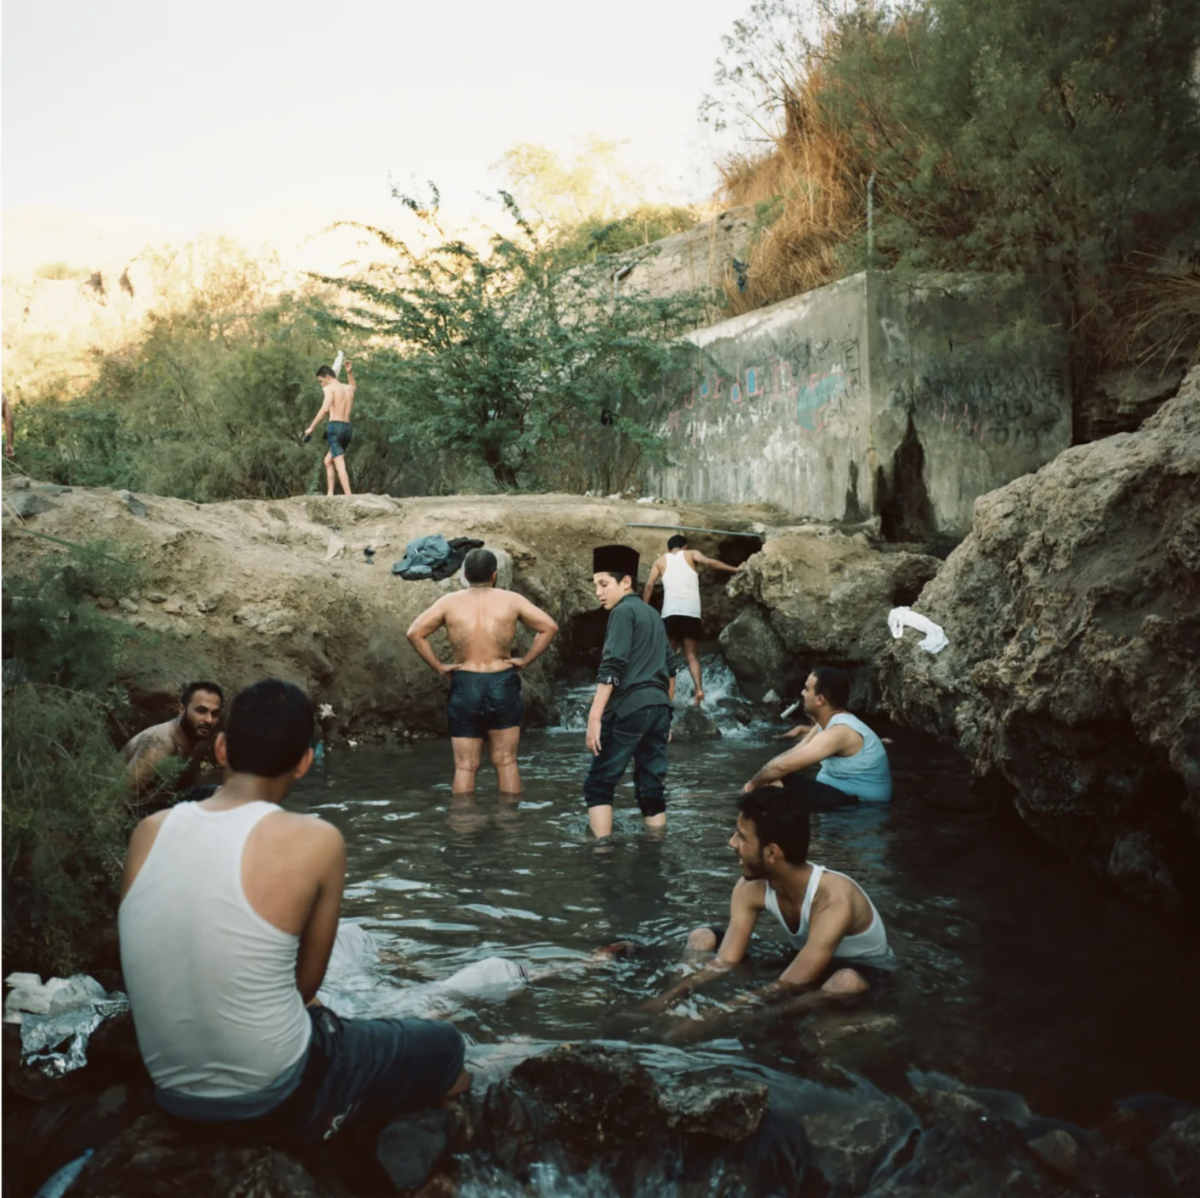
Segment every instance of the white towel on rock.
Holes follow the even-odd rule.
[[[902,639],[905,627],[912,627],[926,634],[918,647],[935,654],[939,652],[949,643],[944,631],[940,626],[929,619],[905,606],[892,608],[888,616],[888,625],[894,639]]]

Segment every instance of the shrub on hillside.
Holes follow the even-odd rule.
[[[697,351],[677,338],[698,323],[704,306],[695,295],[652,299],[633,292],[613,296],[607,266],[575,267],[525,221],[512,198],[502,193],[514,235],[494,235],[484,252],[452,238],[439,242],[437,207],[400,196],[431,230],[430,249],[415,251],[380,229],[366,229],[390,255],[359,278],[319,279],[353,296],[350,307],[329,322],[369,341],[371,371],[382,394],[393,441],[452,456],[462,467],[486,470],[497,488],[620,489],[635,478],[642,462],[662,459],[659,425],[665,417],[664,380],[693,362]]]
[[[867,266],[867,183],[875,176],[874,265],[913,270],[990,271],[1043,276],[1073,331],[1077,368],[1126,344],[1111,335],[1112,320],[1123,311],[1128,263],[1192,252],[1200,205],[1200,109],[1192,75],[1200,43],[1200,8],[1180,0],[1145,6],[1137,0],[1009,0],[980,6],[972,0],[907,0],[897,5],[842,9],[819,0],[820,38],[806,42],[798,13],[775,0],[759,0],[729,39],[719,79],[744,116],[769,112],[770,149],[726,169],[731,197],[756,200],[779,194],[785,215],[765,233],[751,259],[748,294],[729,296],[735,305],[754,306],[791,295],[796,284],[834,274],[833,254],[844,272]]]
[[[3,954],[8,967],[64,974],[86,966],[94,957],[96,931],[115,917],[117,889],[127,836],[134,818],[121,764],[109,736],[110,719],[125,706],[126,695],[115,680],[135,666],[143,646],[136,630],[99,612],[90,597],[94,594],[123,594],[139,580],[136,569],[105,546],[89,546],[47,556],[32,579],[6,575],[3,580]]]

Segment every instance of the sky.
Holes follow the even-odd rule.
[[[629,140],[629,159],[656,176],[663,198],[682,203],[709,199],[715,186],[714,151],[696,112],[711,81],[721,42],[749,0],[489,0],[339,0],[335,3],[282,0],[3,0],[0,21],[3,108],[0,132],[0,201],[6,218],[32,208],[55,210],[152,234],[380,218],[394,208],[390,187],[432,178],[450,212],[486,212],[480,193],[493,193],[503,180],[494,164],[515,143],[530,142],[567,152],[585,134]]]

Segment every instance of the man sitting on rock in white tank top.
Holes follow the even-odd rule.
[[[669,538],[667,544],[668,552],[655,561],[643,592],[643,601],[649,604],[656,581],[662,577],[664,592],[662,615],[672,650],[678,654],[681,643],[694,686],[694,704],[699,707],[704,698],[701,667],[697,644],[703,635],[698,569],[703,565],[726,573],[737,573],[741,567],[734,567],[687,548],[687,538],[680,533]]]
[[[782,786],[786,793],[814,808],[837,806],[855,802],[887,802],[893,797],[890,764],[884,742],[864,722],[846,710],[850,689],[849,676],[835,667],[819,666],[807,677],[803,698],[806,713],[815,720],[811,727],[795,727],[787,736],[800,738],[797,745],[766,763],[742,789],[746,793],[766,785]],[[800,772],[819,763],[820,768],[815,780]]]
[[[434,1104],[469,1088],[462,1035],[447,1023],[417,1019],[344,1020],[313,1001],[326,971],[338,924],[345,874],[345,845],[338,829],[315,817],[280,810],[289,790],[313,764],[314,709],[295,685],[272,679],[244,689],[232,702],[226,730],[215,741],[216,761],[226,769],[224,784],[204,801],[182,803],[144,819],[133,832],[125,866],[119,920],[122,965],[138,1042],[160,1106],[170,1115],[215,1129],[219,1134],[287,1146],[331,1138],[348,1120],[381,1126],[404,1111]]]
[[[713,1015],[676,1024],[667,1037],[675,1042],[714,1035],[737,1013],[790,1014],[841,1003],[882,983],[896,966],[881,917],[866,893],[849,877],[808,861],[810,817],[807,809],[778,788],[765,787],[741,796],[736,829],[728,844],[738,855],[742,875],[734,887],[727,927],[698,927],[688,936],[689,951],[717,954],[662,996],[636,1009],[643,1014],[660,1015],[699,987],[719,977],[745,958],[759,914],[770,911],[796,954],[775,983],[738,999]]]

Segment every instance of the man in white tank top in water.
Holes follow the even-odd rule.
[[[800,738],[797,745],[768,762],[742,787],[745,793],[767,785],[782,786],[787,793],[814,806],[838,806],[852,801],[885,802],[893,797],[890,764],[884,743],[862,720],[846,711],[850,688],[849,676],[835,667],[819,666],[807,677],[803,698],[806,713],[815,721],[811,727],[798,727],[785,735]],[[819,764],[820,769],[815,780],[799,772]]]
[[[649,604],[655,584],[662,577],[664,592],[662,615],[672,650],[677,653],[682,645],[688,668],[694,684],[694,703],[699,707],[704,697],[701,666],[698,654],[698,643],[703,635],[698,569],[703,566],[727,573],[737,573],[740,568],[731,566],[687,548],[687,537],[676,533],[667,542],[668,552],[655,561],[643,592],[643,601]]]
[[[726,928],[699,927],[689,935],[688,950],[717,955],[655,1001],[638,1008],[645,1014],[660,1014],[704,984],[721,976],[745,958],[758,917],[766,910],[773,915],[796,954],[775,983],[740,998],[712,1016],[678,1025],[669,1038],[679,1040],[714,1034],[720,1024],[739,1011],[793,1013],[841,1003],[881,982],[896,966],[881,917],[868,896],[851,878],[809,861],[810,819],[807,807],[792,800],[779,788],[764,787],[741,797],[736,829],[728,844],[738,855],[742,875],[732,893],[729,922]]]
[[[304,693],[289,683],[269,679],[247,688],[233,700],[226,731],[216,738],[216,756],[226,770],[224,785],[203,802],[185,802],[143,820],[133,832],[125,866],[119,920],[122,966],[141,1054],[152,1079],[158,1104],[173,1117],[206,1125],[225,1135],[284,1146],[330,1139],[348,1120],[381,1126],[405,1110],[431,1105],[468,1089],[462,1036],[449,1024],[419,1019],[343,1019],[313,1001],[324,977],[337,930],[345,873],[345,846],[339,830],[316,817],[285,812],[279,806],[312,764],[313,708]]]

